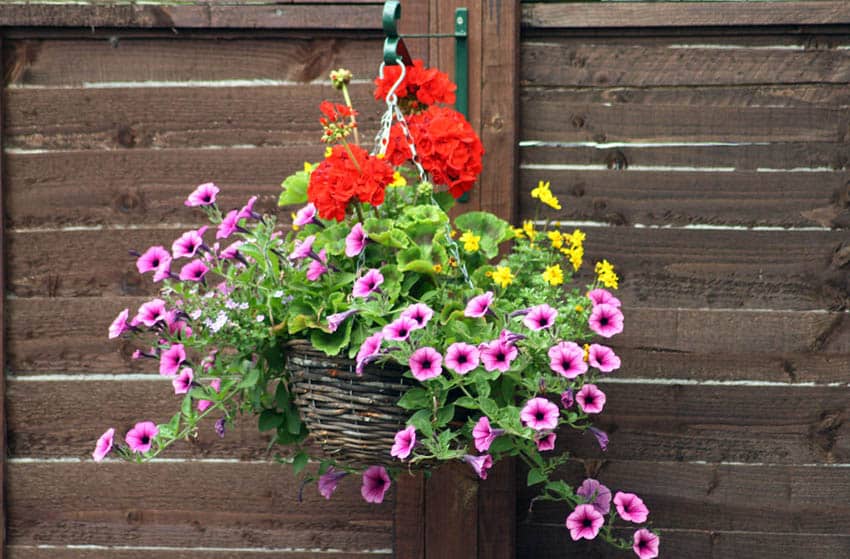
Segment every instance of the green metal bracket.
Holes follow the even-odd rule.
[[[455,78],[457,86],[456,99],[456,109],[468,119],[469,117],[468,96],[469,86],[468,63],[468,8],[457,8],[455,12]]]

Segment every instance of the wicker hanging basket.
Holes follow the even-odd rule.
[[[396,367],[365,367],[362,376],[355,375],[355,363],[351,360],[328,357],[305,342],[291,342],[286,367],[291,379],[291,385],[302,419],[310,431],[312,439],[318,443],[329,458],[361,465],[399,463],[390,456],[395,434],[405,426],[409,414],[395,404],[415,381],[403,377],[403,369]]]

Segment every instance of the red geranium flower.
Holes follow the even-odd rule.
[[[405,78],[396,91],[401,106],[412,109],[417,109],[421,105],[428,106],[438,103],[453,104],[455,100],[455,93],[457,86],[449,79],[447,74],[435,68],[425,68],[424,63],[421,59],[415,59],[412,66],[406,66]],[[401,70],[398,66],[386,66],[383,71],[384,77],[375,79],[375,99],[384,100],[392,85],[398,80]]]
[[[363,148],[350,143],[347,148],[343,145],[334,146],[330,155],[312,171],[307,192],[308,200],[314,204],[321,218],[342,221],[345,217],[346,210],[350,201],[355,198],[361,202],[377,206],[383,203],[385,187],[393,180],[394,170],[386,161],[370,155]],[[351,158],[352,153],[355,158],[354,162]]]

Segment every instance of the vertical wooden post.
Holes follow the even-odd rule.
[[[4,165],[5,155],[3,150],[4,126],[4,98],[5,76],[0,75],[0,559],[5,556],[6,527],[5,472],[6,450],[5,381],[6,360],[5,327],[5,243],[4,200],[5,196],[4,187]],[[0,69],[4,68],[3,49],[3,37],[0,33]]]

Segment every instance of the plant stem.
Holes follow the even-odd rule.
[[[360,145],[359,139],[359,135],[357,127],[356,118],[352,111],[350,119],[351,124],[354,134],[354,139],[356,144]],[[346,105],[353,111],[353,106],[348,90],[347,86],[344,82],[342,85],[342,91],[345,101]]]

